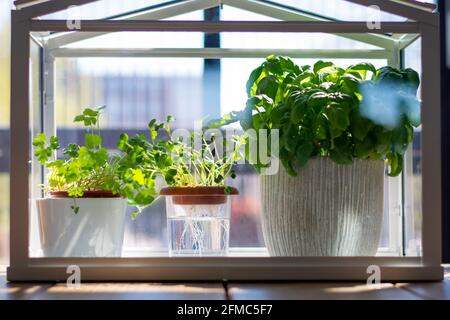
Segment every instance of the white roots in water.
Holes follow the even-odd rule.
[[[179,236],[177,235],[177,244],[176,253],[198,255],[207,255],[215,254],[222,255],[226,253],[228,247],[229,233],[229,218],[225,218],[220,213],[221,208],[216,206],[206,205],[202,206],[197,205],[193,206],[183,206],[187,216],[182,217],[172,218],[172,223],[176,222],[183,224],[183,230]]]

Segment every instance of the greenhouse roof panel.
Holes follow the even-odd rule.
[[[343,20],[355,19],[363,20],[367,16],[364,11],[368,7],[374,8],[375,6],[379,8],[383,17],[391,21],[402,17],[407,19],[426,22],[430,20],[430,14],[437,8],[433,0],[416,1],[411,0],[315,0],[259,0],[257,1],[268,3],[277,3],[280,5],[291,6],[298,9],[309,11],[311,14],[324,17],[335,17],[336,11],[329,15],[330,8],[337,5],[341,9],[344,7],[349,9],[339,10],[337,20]],[[48,18],[52,15],[58,17],[58,12],[66,10],[69,6],[76,5],[80,6],[82,11],[90,16],[94,10],[101,13],[101,17],[89,17],[89,19],[102,19],[132,10],[139,10],[151,5],[168,3],[173,2],[185,2],[190,0],[169,1],[165,0],[132,0],[116,2],[109,0],[16,0],[14,3],[18,9],[22,9],[24,16],[34,18],[39,16]],[[216,5],[229,2],[226,0],[216,0]],[[245,3],[248,0],[238,0]]]
[[[433,4],[407,0],[336,0],[332,1],[326,0],[186,0],[133,0],[117,2],[109,0],[36,0],[32,1],[24,0],[18,0],[15,5],[22,6],[29,5],[18,11],[25,17],[39,14],[42,19],[68,19],[67,6],[79,4],[79,14],[82,20],[94,19],[135,20],[160,20],[173,18],[186,13],[224,5],[244,10],[276,20],[287,21],[372,21],[369,19],[378,19],[382,22],[418,21],[433,24],[437,23],[436,16],[432,13],[435,9]],[[337,34],[343,37],[389,50],[398,45],[402,47],[409,45],[408,38],[414,41],[415,37],[406,37],[402,34],[368,34]],[[105,33],[82,33],[70,32],[51,35],[50,41],[51,47],[58,47],[97,36]],[[377,7],[381,10],[374,18],[374,11]],[[101,15],[100,19],[94,15]]]
[[[94,1],[77,7],[76,9],[82,19],[112,19],[119,18],[125,15],[130,15],[134,13],[138,13],[146,10],[150,7],[170,5],[176,3],[184,1],[182,0],[129,0],[125,1],[103,0],[96,0]],[[60,11],[39,17],[42,19],[66,19],[69,13],[68,10]]]

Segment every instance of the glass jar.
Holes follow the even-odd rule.
[[[229,187],[168,187],[161,190],[160,194],[166,197],[166,208],[168,224],[169,248],[169,255],[174,256],[223,256],[227,255],[229,246],[229,235],[231,204],[231,195],[237,195],[239,190]]]

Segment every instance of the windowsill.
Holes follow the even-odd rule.
[[[167,250],[155,250],[149,247],[129,247],[124,249],[123,253],[122,258],[140,258],[163,257],[169,257]],[[230,248],[227,257],[270,257],[266,247],[234,247]],[[376,255],[376,256],[381,257],[396,257],[400,256],[397,252],[393,251],[388,248],[380,248]],[[44,257],[43,256],[42,252],[36,252],[31,255],[31,257],[36,258]]]
[[[268,257],[269,255],[265,247],[250,247],[242,248],[236,247],[231,249],[230,247],[228,257]],[[168,257],[169,255],[167,251],[152,251],[151,249],[139,248],[128,248],[123,252],[123,257]]]

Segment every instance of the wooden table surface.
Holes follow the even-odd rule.
[[[247,283],[231,282],[223,283],[219,282],[213,283],[146,283],[142,282],[134,283],[82,283],[80,289],[69,288],[63,283],[8,283],[4,272],[0,272],[0,300],[29,299],[37,300],[48,299],[116,299],[147,300],[151,299],[166,300],[184,299],[189,300],[216,299],[220,300],[261,299],[373,299],[450,299],[450,269],[446,268],[445,280],[441,282],[389,283],[383,283],[380,288],[371,287],[359,282],[293,282]]]

